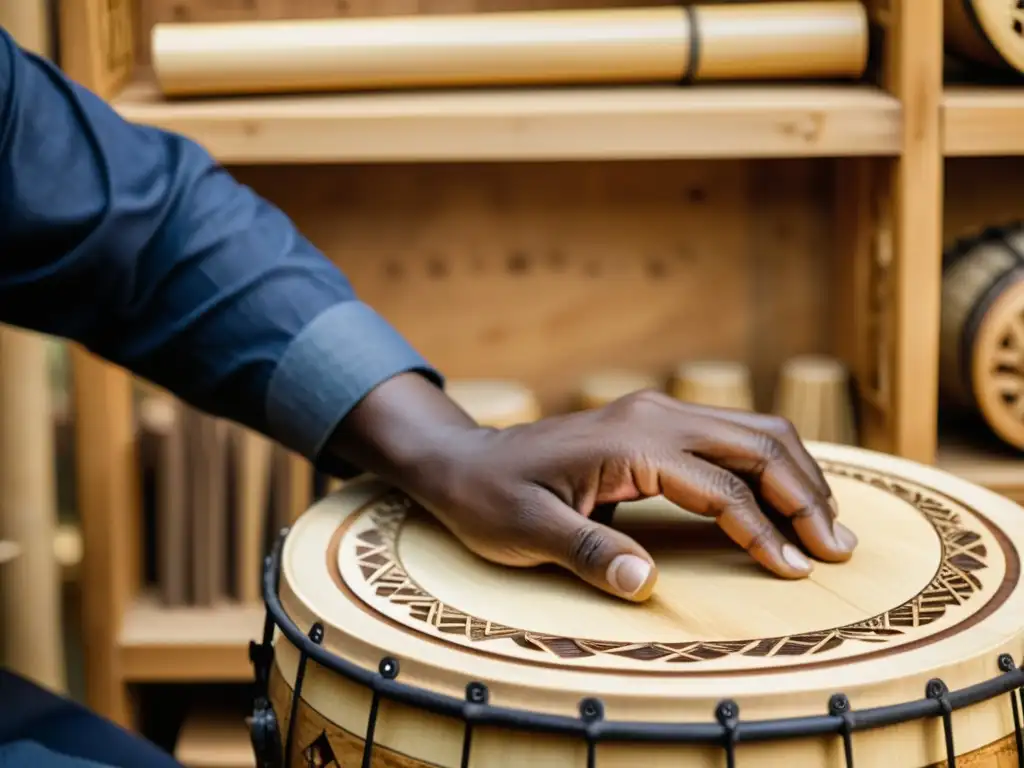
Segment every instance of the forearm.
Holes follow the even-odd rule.
[[[325,448],[325,462],[339,462],[343,465],[356,464],[386,480],[412,491],[426,483],[445,483],[439,473],[452,462],[446,447],[452,439],[478,427],[475,421],[440,390],[417,374],[403,374],[395,377],[377,387],[350,412],[333,433]]]
[[[0,44],[0,225],[0,320],[78,341],[101,356],[159,384],[199,407],[258,429],[310,458],[319,458],[324,444],[350,410],[380,383],[404,371],[418,371],[437,383],[439,376],[383,319],[356,297],[344,275],[298,232],[286,216],[223,171],[199,146],[179,136],[125,122],[102,100],[66,79],[50,65],[16,50],[4,34]]]

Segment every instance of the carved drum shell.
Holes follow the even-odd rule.
[[[715,734],[724,702],[735,702],[739,727],[786,718],[822,722],[837,694],[847,695],[851,712],[870,721],[872,708],[935,704],[931,713],[852,733],[855,765],[920,767],[942,764],[947,746],[936,690],[964,702],[963,690],[997,681],[1020,687],[1024,677],[1017,667],[1024,652],[1024,602],[1016,541],[1024,541],[1024,511],[1011,501],[936,469],[852,447],[808,443],[830,483],[844,521],[861,537],[854,559],[842,565],[818,564],[808,580],[784,581],[765,573],[723,535],[714,522],[656,499],[621,505],[615,523],[647,547],[659,564],[659,587],[649,602],[637,605],[610,598],[558,569],[503,569],[470,553],[407,496],[371,478],[354,481],[301,516],[284,539],[277,563],[279,611],[292,629],[277,634],[268,695],[296,766],[361,765],[368,732],[374,768],[514,768],[581,768],[590,764],[584,732],[537,727],[544,718],[580,723],[599,712],[607,728],[695,727]],[[1016,763],[1015,711],[1003,686],[997,693],[956,706],[949,721],[959,765],[1002,768]],[[838,768],[846,764],[840,732],[808,730],[772,740],[738,740],[736,764],[773,768]],[[604,768],[725,766],[722,738],[703,736],[701,744],[607,739],[596,742],[595,765]],[[477,684],[487,692],[474,711],[512,712],[524,731],[497,717],[473,726],[469,762],[465,763],[464,702]],[[371,686],[338,672],[337,659],[413,693],[401,701],[392,693],[375,699]],[[447,696],[448,714],[436,714],[423,702]],[[308,633],[318,639],[317,656],[297,641]],[[294,690],[301,685],[291,733]]]

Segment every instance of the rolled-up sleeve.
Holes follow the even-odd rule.
[[[163,386],[197,407],[258,429],[315,461],[340,420],[373,388],[398,373],[416,370],[441,386],[441,376],[392,326],[356,296],[346,276],[307,240],[281,211],[234,179],[197,144],[180,136],[123,121],[103,100],[68,79],[51,64],[21,50],[0,31],[0,321],[75,340],[102,357]]]

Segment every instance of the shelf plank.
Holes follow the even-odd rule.
[[[897,155],[900,151],[901,108],[898,101],[877,88],[856,85],[842,86],[793,85],[531,89],[382,93],[167,101],[150,82],[130,85],[112,104],[124,118],[186,135],[204,145],[221,163],[265,163],[598,160],[693,158]]]
[[[943,435],[937,455],[936,464],[940,469],[1001,494],[1018,503],[1024,504],[1024,455],[1007,448],[965,439],[957,436]]]
[[[248,657],[248,641],[261,639],[265,610],[262,604],[247,605],[227,604],[210,607],[164,607],[154,596],[146,594],[138,597],[126,612],[119,637],[120,664],[123,679],[127,682],[245,682],[252,679],[253,673]]]
[[[946,87],[943,102],[943,145],[945,157],[1024,155],[1024,87],[976,86]]]
[[[179,734],[174,756],[186,768],[255,768],[256,762],[244,715],[240,713],[207,708],[198,708],[189,712]]]

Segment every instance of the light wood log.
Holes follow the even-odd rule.
[[[160,85],[167,96],[495,85],[643,82],[680,82],[691,70],[690,52],[699,50],[692,74],[695,79],[710,80],[859,77],[867,60],[867,18],[861,2],[773,2],[693,6],[692,12],[676,7],[528,11],[453,15],[219,23],[162,23],[152,30],[152,61]],[[698,35],[699,45],[691,46],[692,36]]]

